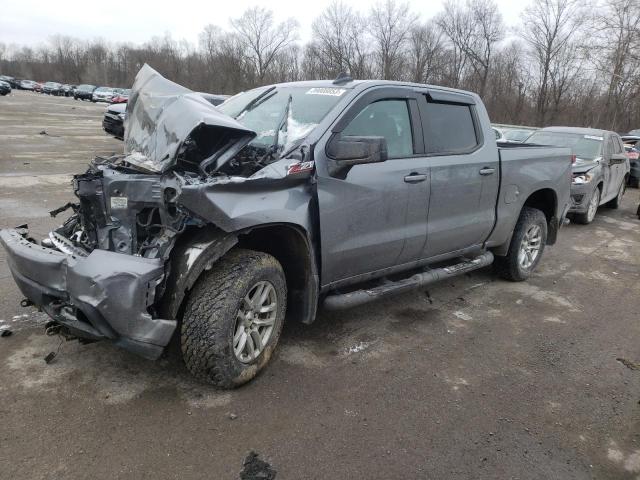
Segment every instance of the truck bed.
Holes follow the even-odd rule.
[[[523,206],[534,192],[542,191],[555,197],[556,208],[552,215],[560,218],[565,207],[569,202],[571,178],[571,151],[567,148],[543,146],[532,144],[501,143],[497,144],[500,163],[500,187],[496,205],[496,227],[488,239],[487,246],[491,247],[505,244],[509,239],[521,210]]]

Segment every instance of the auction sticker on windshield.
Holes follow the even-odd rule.
[[[320,95],[339,96],[343,95],[347,89],[335,88],[328,88],[326,87],[322,88],[316,87],[318,88],[312,88],[307,91],[306,94],[315,95]]]
[[[603,137],[588,135],[584,135],[584,138],[587,139],[601,141],[603,140]]]

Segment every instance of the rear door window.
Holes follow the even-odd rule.
[[[479,143],[471,105],[441,102],[435,102],[428,99],[427,104],[426,119],[424,123],[425,135],[425,142],[427,153],[434,154],[457,154],[469,152],[479,145]]]

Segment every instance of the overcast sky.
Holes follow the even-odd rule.
[[[311,23],[331,1],[329,0],[273,0],[268,3],[259,3],[254,0],[183,0],[168,2],[145,0],[134,0],[127,3],[104,1],[97,2],[88,0],[73,3],[53,1],[48,2],[31,0],[5,0],[0,13],[0,42],[34,45],[44,42],[53,34],[63,34],[88,39],[100,37],[110,42],[142,43],[154,36],[161,36],[168,31],[174,39],[185,39],[195,44],[204,25],[213,24],[230,29],[229,19],[240,15],[246,8],[259,4],[273,10],[277,20],[293,17],[300,23],[300,38],[304,41],[309,40]],[[515,26],[519,20],[520,13],[531,0],[497,0],[507,26]],[[409,0],[413,10],[425,18],[429,18],[441,10],[442,0]],[[344,0],[348,5],[363,12],[367,12],[375,0]]]

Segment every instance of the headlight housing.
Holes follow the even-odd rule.
[[[119,113],[118,116],[120,119],[124,121],[126,117],[126,113]]]
[[[587,172],[583,173],[577,174],[574,174],[572,179],[572,183],[577,185],[586,184],[592,181],[594,177],[591,173]]]

